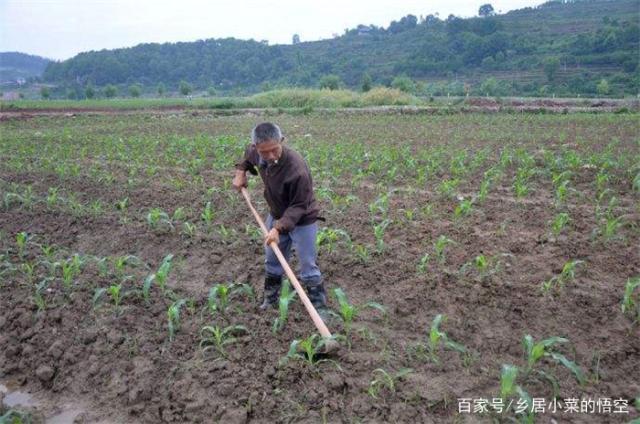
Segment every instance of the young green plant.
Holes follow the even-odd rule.
[[[233,325],[222,328],[216,325],[217,326],[204,326],[201,330],[200,334],[201,336],[200,347],[204,353],[213,348],[221,357],[227,358],[227,354],[225,347],[236,342],[237,340],[236,336],[243,334],[248,332],[247,328],[240,325]]]
[[[375,309],[379,311],[384,315],[386,315],[386,309],[381,304],[374,302],[368,302],[362,306],[358,306],[350,304],[344,291],[340,288],[334,288],[333,293],[337,300],[339,305],[339,316],[342,321],[347,341],[350,346],[350,336],[353,322],[363,308],[367,307]]]
[[[281,290],[278,305],[279,316],[275,320],[273,324],[272,329],[273,333],[276,333],[282,330],[286,324],[288,319],[288,313],[290,304],[296,296],[296,291],[291,289],[291,285],[288,279],[284,279],[281,286]]]

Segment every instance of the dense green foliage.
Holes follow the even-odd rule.
[[[640,33],[638,22],[638,0],[579,0],[569,2],[551,1],[535,8],[526,8],[501,15],[485,12],[483,17],[464,19],[451,15],[445,19],[432,15],[421,18],[409,15],[391,23],[388,28],[360,25],[333,39],[287,45],[269,46],[266,42],[246,41],[231,38],[200,40],[188,43],[143,44],[130,48],[82,53],[67,61],[51,63],[43,75],[48,82],[102,86],[113,84],[125,87],[135,83],[143,85],[145,92],[155,93],[159,83],[166,84],[168,91],[179,92],[180,81],[193,85],[195,90],[206,90],[213,86],[218,92],[237,94],[288,86],[317,87],[323,83],[337,89],[336,82],[347,87],[360,89],[365,74],[369,74],[373,85],[391,85],[396,77],[407,76],[418,84],[401,84],[419,94],[482,94],[505,95],[523,94],[546,95],[604,94],[597,88],[603,79],[608,83],[607,95],[635,95],[639,91],[638,56]],[[495,78],[494,93],[483,93],[480,86],[489,77]]]
[[[38,56],[30,55],[17,52],[0,52],[0,82],[7,81],[13,81],[19,78],[26,78],[43,75],[42,74],[50,60]]]

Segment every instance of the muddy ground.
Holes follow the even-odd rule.
[[[222,190],[209,193],[187,186],[180,190],[153,179],[133,186],[99,183],[83,175],[63,178],[53,173],[16,170],[0,159],[0,175],[3,196],[12,188],[31,186],[35,196],[44,199],[50,187],[59,187],[86,203],[98,199],[108,206],[101,214],[79,214],[38,201],[31,205],[5,203],[0,212],[0,245],[3,265],[0,283],[0,381],[11,391],[29,392],[40,401],[37,406],[16,409],[30,412],[36,421],[60,413],[62,405],[76,407],[78,422],[478,422],[505,421],[514,414],[459,414],[459,400],[499,397],[501,364],[526,365],[521,340],[528,333],[537,341],[556,335],[570,340],[557,349],[581,367],[587,380],[580,386],[569,370],[545,358],[539,366],[559,381],[558,398],[609,398],[628,402],[628,414],[538,414],[537,422],[626,422],[639,416],[632,404],[640,395],[640,335],[637,324],[621,312],[620,302],[625,281],[640,274],[639,194],[632,191],[627,175],[620,174],[611,183],[620,201],[617,212],[626,218],[621,238],[605,243],[592,237],[596,224],[592,203],[594,170],[583,166],[570,179],[577,193],[568,202],[572,232],[555,237],[549,234],[549,221],[554,217],[552,183],[537,180],[534,193],[522,201],[514,198],[511,185],[516,170],[511,170],[476,211],[462,221],[451,219],[457,201],[441,197],[434,184],[421,187],[396,186],[390,199],[389,216],[393,222],[385,236],[385,252],[364,263],[339,241],[333,251],[321,247],[319,261],[328,289],[343,288],[353,304],[375,301],[386,307],[387,315],[365,307],[355,322],[350,344],[343,340],[340,352],[314,364],[292,359],[282,364],[291,343],[315,332],[299,301],[294,303],[287,327],[276,335],[270,329],[278,312],[260,313],[256,308],[261,293],[263,253],[260,240],[243,230],[254,221],[239,197]],[[328,227],[346,229],[353,242],[374,246],[368,207],[379,194],[375,181],[364,181],[354,192],[349,180],[333,181],[332,190],[341,195],[355,194],[359,200],[339,209],[322,199]],[[88,260],[68,290],[56,279],[43,291],[47,306],[41,311],[34,300],[34,286],[48,275],[41,246],[53,246],[56,260],[76,253],[98,257],[137,256],[142,264],[126,266],[124,279],[112,268],[105,276],[96,261]],[[221,210],[215,222],[235,231],[231,236],[201,228],[194,237],[185,237],[180,226],[170,232],[150,230],[145,219],[148,209],[159,206],[168,211],[199,204],[208,199]],[[215,283],[242,282],[254,287],[255,297],[236,295],[224,315],[207,311],[207,292]],[[440,328],[471,353],[466,355],[440,347],[435,360],[419,353],[417,342],[427,343],[429,327],[437,313],[448,317]],[[243,325],[247,331],[236,331],[236,343],[226,346],[226,356],[200,348],[202,326]],[[168,280],[171,297],[154,287],[147,302],[139,294],[143,282],[169,252],[176,258]],[[559,293],[542,294],[541,283],[558,274],[568,259],[580,259],[586,264]],[[443,233],[453,240],[442,263],[431,261],[423,274],[416,271],[420,259]],[[179,297],[192,300],[182,310],[180,328],[171,342],[167,331],[167,308]],[[620,154],[638,155],[637,132],[626,121],[618,130]],[[116,310],[106,294],[94,305],[95,290],[123,280],[124,299]],[[412,371],[377,393],[369,391],[382,369],[393,375],[406,367]],[[553,397],[551,384],[531,379],[521,384],[532,396],[549,400]],[[482,276],[463,266],[481,253],[491,258],[492,271]],[[304,133],[312,118],[284,116],[280,120]],[[240,121],[249,128],[257,117],[218,117],[231,120],[211,130],[226,135],[223,127]],[[459,192],[466,197],[475,189],[483,170],[476,170]],[[613,125],[604,114],[601,122],[585,123],[583,145],[599,141],[587,138],[591,126]],[[231,174],[206,173],[210,185],[221,188]],[[400,117],[386,139],[417,123]],[[24,230],[32,236],[22,253],[15,244],[16,235]],[[261,212],[266,211],[259,183],[250,190]],[[531,121],[514,119],[515,132],[530,132]],[[35,132],[54,123],[36,117],[29,124]],[[364,120],[350,123],[376,144]],[[114,205],[125,197],[131,202],[125,217]],[[112,118],[96,118],[95,125],[108,130]],[[336,334],[345,331],[337,319],[329,325]],[[23,124],[10,120],[5,137]],[[35,264],[34,278],[25,271],[24,264]],[[416,219],[407,220],[405,211],[416,208]],[[197,222],[199,210],[188,210],[188,217]],[[325,123],[327,135],[333,130],[337,120]],[[199,117],[183,116],[186,128]],[[482,143],[469,135],[470,149]],[[556,140],[540,140],[552,148]],[[316,126],[312,129],[322,135],[325,128]]]

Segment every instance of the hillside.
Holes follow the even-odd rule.
[[[21,78],[25,80],[31,77],[41,77],[50,60],[42,57],[16,52],[0,52],[0,84],[7,84],[14,83]]]
[[[231,38],[202,40],[188,43],[141,44],[131,48],[86,52],[68,60],[49,64],[44,74],[45,80],[75,90],[80,96],[82,86],[89,84],[96,86],[141,84],[143,90],[155,92],[157,84],[162,83],[170,90],[176,90],[180,81],[185,81],[199,89],[215,88],[217,92],[240,94],[281,86],[318,86],[323,76],[336,75],[345,87],[359,88],[367,73],[374,84],[390,85],[402,74],[418,83],[396,80],[396,86],[420,94],[462,94],[466,93],[505,95],[557,94],[562,95],[635,95],[640,89],[638,73],[639,20],[640,0],[579,0],[570,2],[555,1],[503,14],[466,19],[450,16],[444,19],[431,15],[421,19],[409,14],[385,28],[361,25],[333,39],[287,45],[269,45],[251,40],[245,41]]]

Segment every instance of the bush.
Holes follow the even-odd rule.
[[[294,108],[321,107],[353,107],[359,105],[358,97],[356,93],[346,90],[323,90],[301,89],[282,89],[257,94],[249,98],[249,104],[254,107],[271,107]]]
[[[132,84],[134,85],[129,86],[129,93],[131,97],[135,97],[136,98],[140,96],[142,91],[140,85],[136,84]]]
[[[117,93],[117,89],[115,86],[111,85],[107,85],[104,90],[105,97],[110,98],[111,98],[115,97]]]
[[[335,75],[326,75],[321,78],[320,83],[320,88],[322,89],[337,90],[339,89],[342,82],[341,81],[339,77]]]
[[[95,91],[93,87],[90,84],[85,87],[85,96],[87,99],[91,99],[95,97]]]
[[[391,84],[392,88],[397,89],[406,93],[413,93],[415,90],[415,85],[413,81],[409,77],[405,76],[399,76],[393,79]]]

